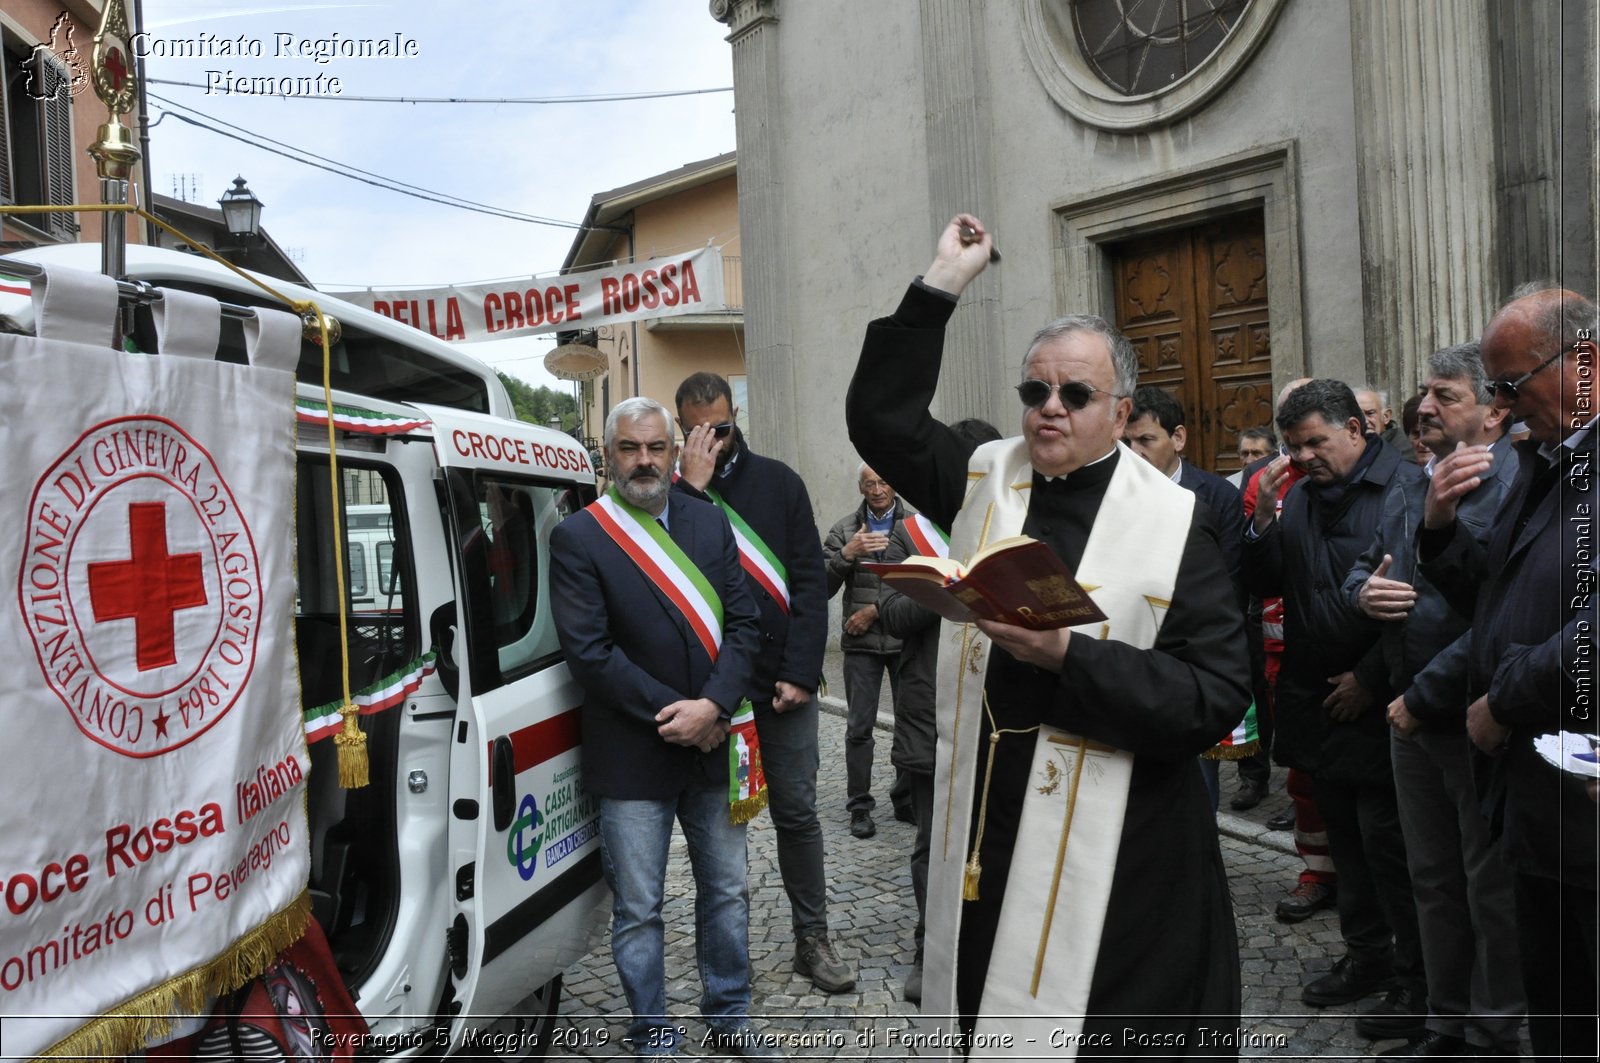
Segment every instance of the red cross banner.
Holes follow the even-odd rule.
[[[0,773],[7,785],[0,811],[0,1022],[5,1056],[117,1056],[164,1034],[174,1014],[200,1012],[209,997],[251,979],[305,931],[309,859],[304,794],[307,757],[293,655],[294,370],[300,322],[290,314],[261,309],[245,325],[248,365],[216,361],[221,307],[201,296],[169,291],[154,307],[159,354],[129,354],[111,348],[118,290],[106,277],[56,269],[34,289],[36,336],[0,335],[0,528],[0,637],[14,659],[0,674]]]

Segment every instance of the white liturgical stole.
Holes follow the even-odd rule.
[[[1050,726],[1039,727],[1016,843],[976,1029],[971,1056],[1074,1056],[1086,1009],[1118,853],[1134,756]],[[945,621],[940,632],[935,805],[926,913],[924,1013],[953,1016],[964,871],[973,824],[974,788],[983,785],[980,754],[991,730],[982,702],[990,640],[975,627]],[[1152,647],[1167,612],[1191,522],[1195,497],[1123,447],[1075,574],[1108,620],[1071,629],[1073,638],[1115,639],[1142,648]],[[1034,476],[1023,437],[985,444],[970,459],[968,495],[952,529],[950,556],[965,560],[985,544],[1022,532]],[[1010,1048],[997,1047],[1000,1033],[1010,1033]],[[979,877],[978,891],[1000,887]],[[1026,741],[1026,736],[1006,735],[1002,741]],[[1054,1030],[1056,1046],[1045,1047]]]

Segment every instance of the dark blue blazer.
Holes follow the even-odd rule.
[[[1484,545],[1459,521],[1440,549],[1445,533],[1418,533],[1420,570],[1473,617],[1467,699],[1486,694],[1492,715],[1511,732],[1503,754],[1481,760],[1492,832],[1503,839],[1503,857],[1517,871],[1556,879],[1591,890],[1597,887],[1597,809],[1578,778],[1549,766],[1533,748],[1534,737],[1562,730],[1592,734],[1597,732],[1595,629],[1600,623],[1594,527],[1600,508],[1595,430],[1590,431],[1575,452],[1564,449],[1554,483],[1536,505],[1527,505],[1536,478],[1550,467],[1531,441],[1516,444],[1521,467]]]
[[[1201,469],[1183,459],[1180,470],[1179,485],[1195,493],[1209,515],[1216,529],[1230,576],[1234,582],[1242,604],[1246,598],[1242,588],[1241,561],[1241,549],[1244,515],[1241,492],[1224,478]]]
[[[698,567],[724,604],[724,632],[719,658],[713,666],[681,611],[663,595],[587,511],[572,515],[551,533],[551,604],[559,639],[572,674],[586,693],[581,713],[584,786],[591,794],[612,798],[666,800],[688,789],[720,788],[727,785],[727,745],[708,753],[667,742],[658,733],[655,716],[666,704],[685,699],[708,697],[731,716],[745,695],[759,640],[758,612],[746,587],[731,526],[717,507],[673,490],[668,497],[668,533]]]

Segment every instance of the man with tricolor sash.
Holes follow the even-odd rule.
[[[847,992],[855,986],[855,974],[836,955],[829,937],[823,834],[817,815],[818,709],[814,694],[822,672],[827,620],[827,600],[822,554],[809,495],[801,478],[784,463],[752,452],[737,427],[731,389],[723,377],[702,371],[683,380],[674,398],[684,438],[676,489],[719,506],[733,526],[748,587],[760,613],[760,644],[744,690],[753,707],[770,794],[769,806],[777,839],[779,868],[790,903],[795,943],[794,970],[825,993]]]
[[[667,1016],[662,909],[673,821],[681,825],[694,869],[698,967],[704,984],[700,1007],[714,1041],[748,1058],[771,1058],[765,1040],[751,1034],[745,826],[763,795],[732,791],[735,781],[760,786],[760,760],[753,727],[741,729],[747,681],[759,640],[756,609],[745,586],[733,530],[717,508],[671,490],[670,475],[676,455],[668,410],[652,400],[636,397],[617,404],[606,419],[604,438],[611,484],[605,496],[553,529],[550,540],[552,609],[566,663],[586,694],[581,711],[583,786],[599,800],[603,870],[613,894],[612,954],[633,1015],[626,1038],[639,1055],[675,1055],[682,1034]]]
[[[1196,498],[1117,443],[1137,377],[1137,358],[1127,339],[1098,317],[1076,314],[1042,328],[1022,360],[1023,436],[972,448],[931,416],[947,323],[961,293],[991,261],[992,241],[981,220],[963,213],[946,226],[927,274],[913,282],[894,315],[870,323],[845,406],[851,441],[861,455],[925,515],[950,531],[950,558],[966,559],[986,543],[1022,532],[1050,545],[1109,619],[1091,626],[1040,632],[991,623],[941,625],[939,657],[935,810],[928,883],[923,1012],[958,1018],[972,1055],[1035,1055],[1048,1042],[1055,1054],[1232,1054],[1239,1035],[1240,974],[1226,877],[1197,757],[1238,722],[1250,702],[1249,667],[1241,614],[1211,522],[1195,518]]]

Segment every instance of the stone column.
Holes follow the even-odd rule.
[[[1591,0],[1520,0],[1493,4],[1490,10],[1491,39],[1494,43],[1495,138],[1501,195],[1501,282],[1506,289],[1531,281],[1552,279],[1590,296],[1596,291],[1596,237],[1597,129],[1595,9]]]
[[[1438,348],[1478,337],[1498,301],[1495,172],[1487,0],[1354,0],[1351,7],[1366,368],[1371,383],[1388,388],[1396,411],[1421,382],[1428,355]]]
[[[990,129],[991,115],[984,11],[967,0],[922,0],[920,11],[929,184],[930,240],[958,212],[972,213],[991,226],[997,224]],[[1000,270],[991,266],[969,287],[947,329],[936,411],[946,421],[978,416],[1000,425],[994,399],[1008,362],[1019,363],[1024,352],[1003,350],[999,312]]]
[[[791,288],[783,175],[782,101],[780,95],[777,0],[710,0],[710,15],[731,28],[727,39],[733,48],[739,205],[746,350],[753,445],[762,452],[797,467],[799,443],[795,402],[796,386],[790,300]]]

